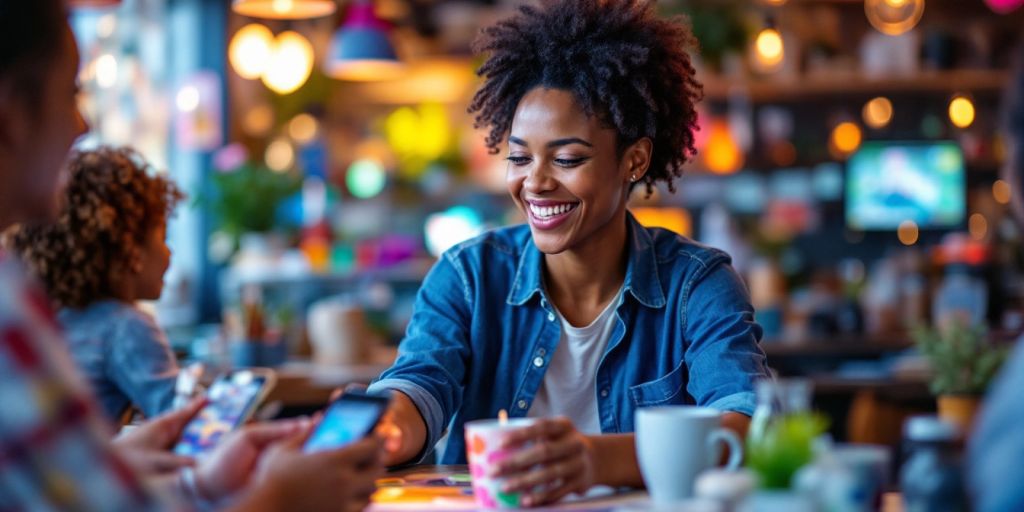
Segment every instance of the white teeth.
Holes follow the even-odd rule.
[[[574,204],[567,203],[551,207],[543,207],[529,204],[529,207],[534,216],[541,218],[548,218],[557,215],[563,214],[574,208]]]

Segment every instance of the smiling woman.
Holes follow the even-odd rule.
[[[493,417],[503,408],[512,416],[538,419],[518,440],[523,445],[497,469],[506,480],[505,492],[524,492],[524,504],[544,504],[595,485],[642,486],[632,435],[636,408],[653,405],[694,404],[721,410],[726,426],[743,433],[754,407],[754,383],[768,374],[759,344],[761,333],[744,287],[725,254],[665,230],[643,228],[626,210],[629,193],[642,182],[649,193],[659,181],[671,185],[694,150],[695,104],[701,94],[687,50],[694,41],[685,20],[658,18],[650,0],[555,0],[540,7],[522,6],[518,15],[485,29],[475,48],[490,55],[479,71],[485,80],[470,107],[478,127],[490,128],[487,144],[493,153],[508,148],[507,188],[529,225],[492,231],[447,251],[425,279],[398,361],[370,389],[398,391],[383,430],[391,434],[391,463],[406,462],[427,452],[450,425],[451,432],[440,456],[442,463],[465,463],[464,424],[470,420]]]

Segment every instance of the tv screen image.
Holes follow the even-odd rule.
[[[953,228],[961,224],[965,216],[966,202],[964,157],[956,142],[867,142],[847,161],[846,198],[846,219],[848,228],[862,230],[893,230],[906,220],[914,221],[921,229]]]

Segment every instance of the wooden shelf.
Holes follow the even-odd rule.
[[[997,93],[1002,91],[1009,79],[1009,73],[1003,70],[954,70],[924,72],[910,76],[898,77],[870,78],[858,73],[801,76],[794,79],[776,79],[732,80],[719,76],[700,77],[704,80],[705,99],[711,101],[723,101],[734,95],[742,95],[757,103],[797,101],[813,98],[875,94],[924,93],[950,94],[960,92],[976,94],[983,93]]]
[[[886,354],[898,352],[912,347],[912,342],[906,337],[897,337],[874,339],[847,337],[833,340],[820,340],[796,342],[776,341],[765,341],[761,343],[761,347],[769,358],[770,362],[773,358],[786,357],[822,357],[839,358],[878,357]]]

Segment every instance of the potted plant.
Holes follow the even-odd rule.
[[[1007,349],[989,342],[986,329],[959,321],[955,321],[939,327],[920,326],[913,330],[913,339],[918,349],[929,362],[931,370],[930,389],[937,397],[939,416],[961,427],[965,432],[969,431],[982,397],[1007,356]]]

